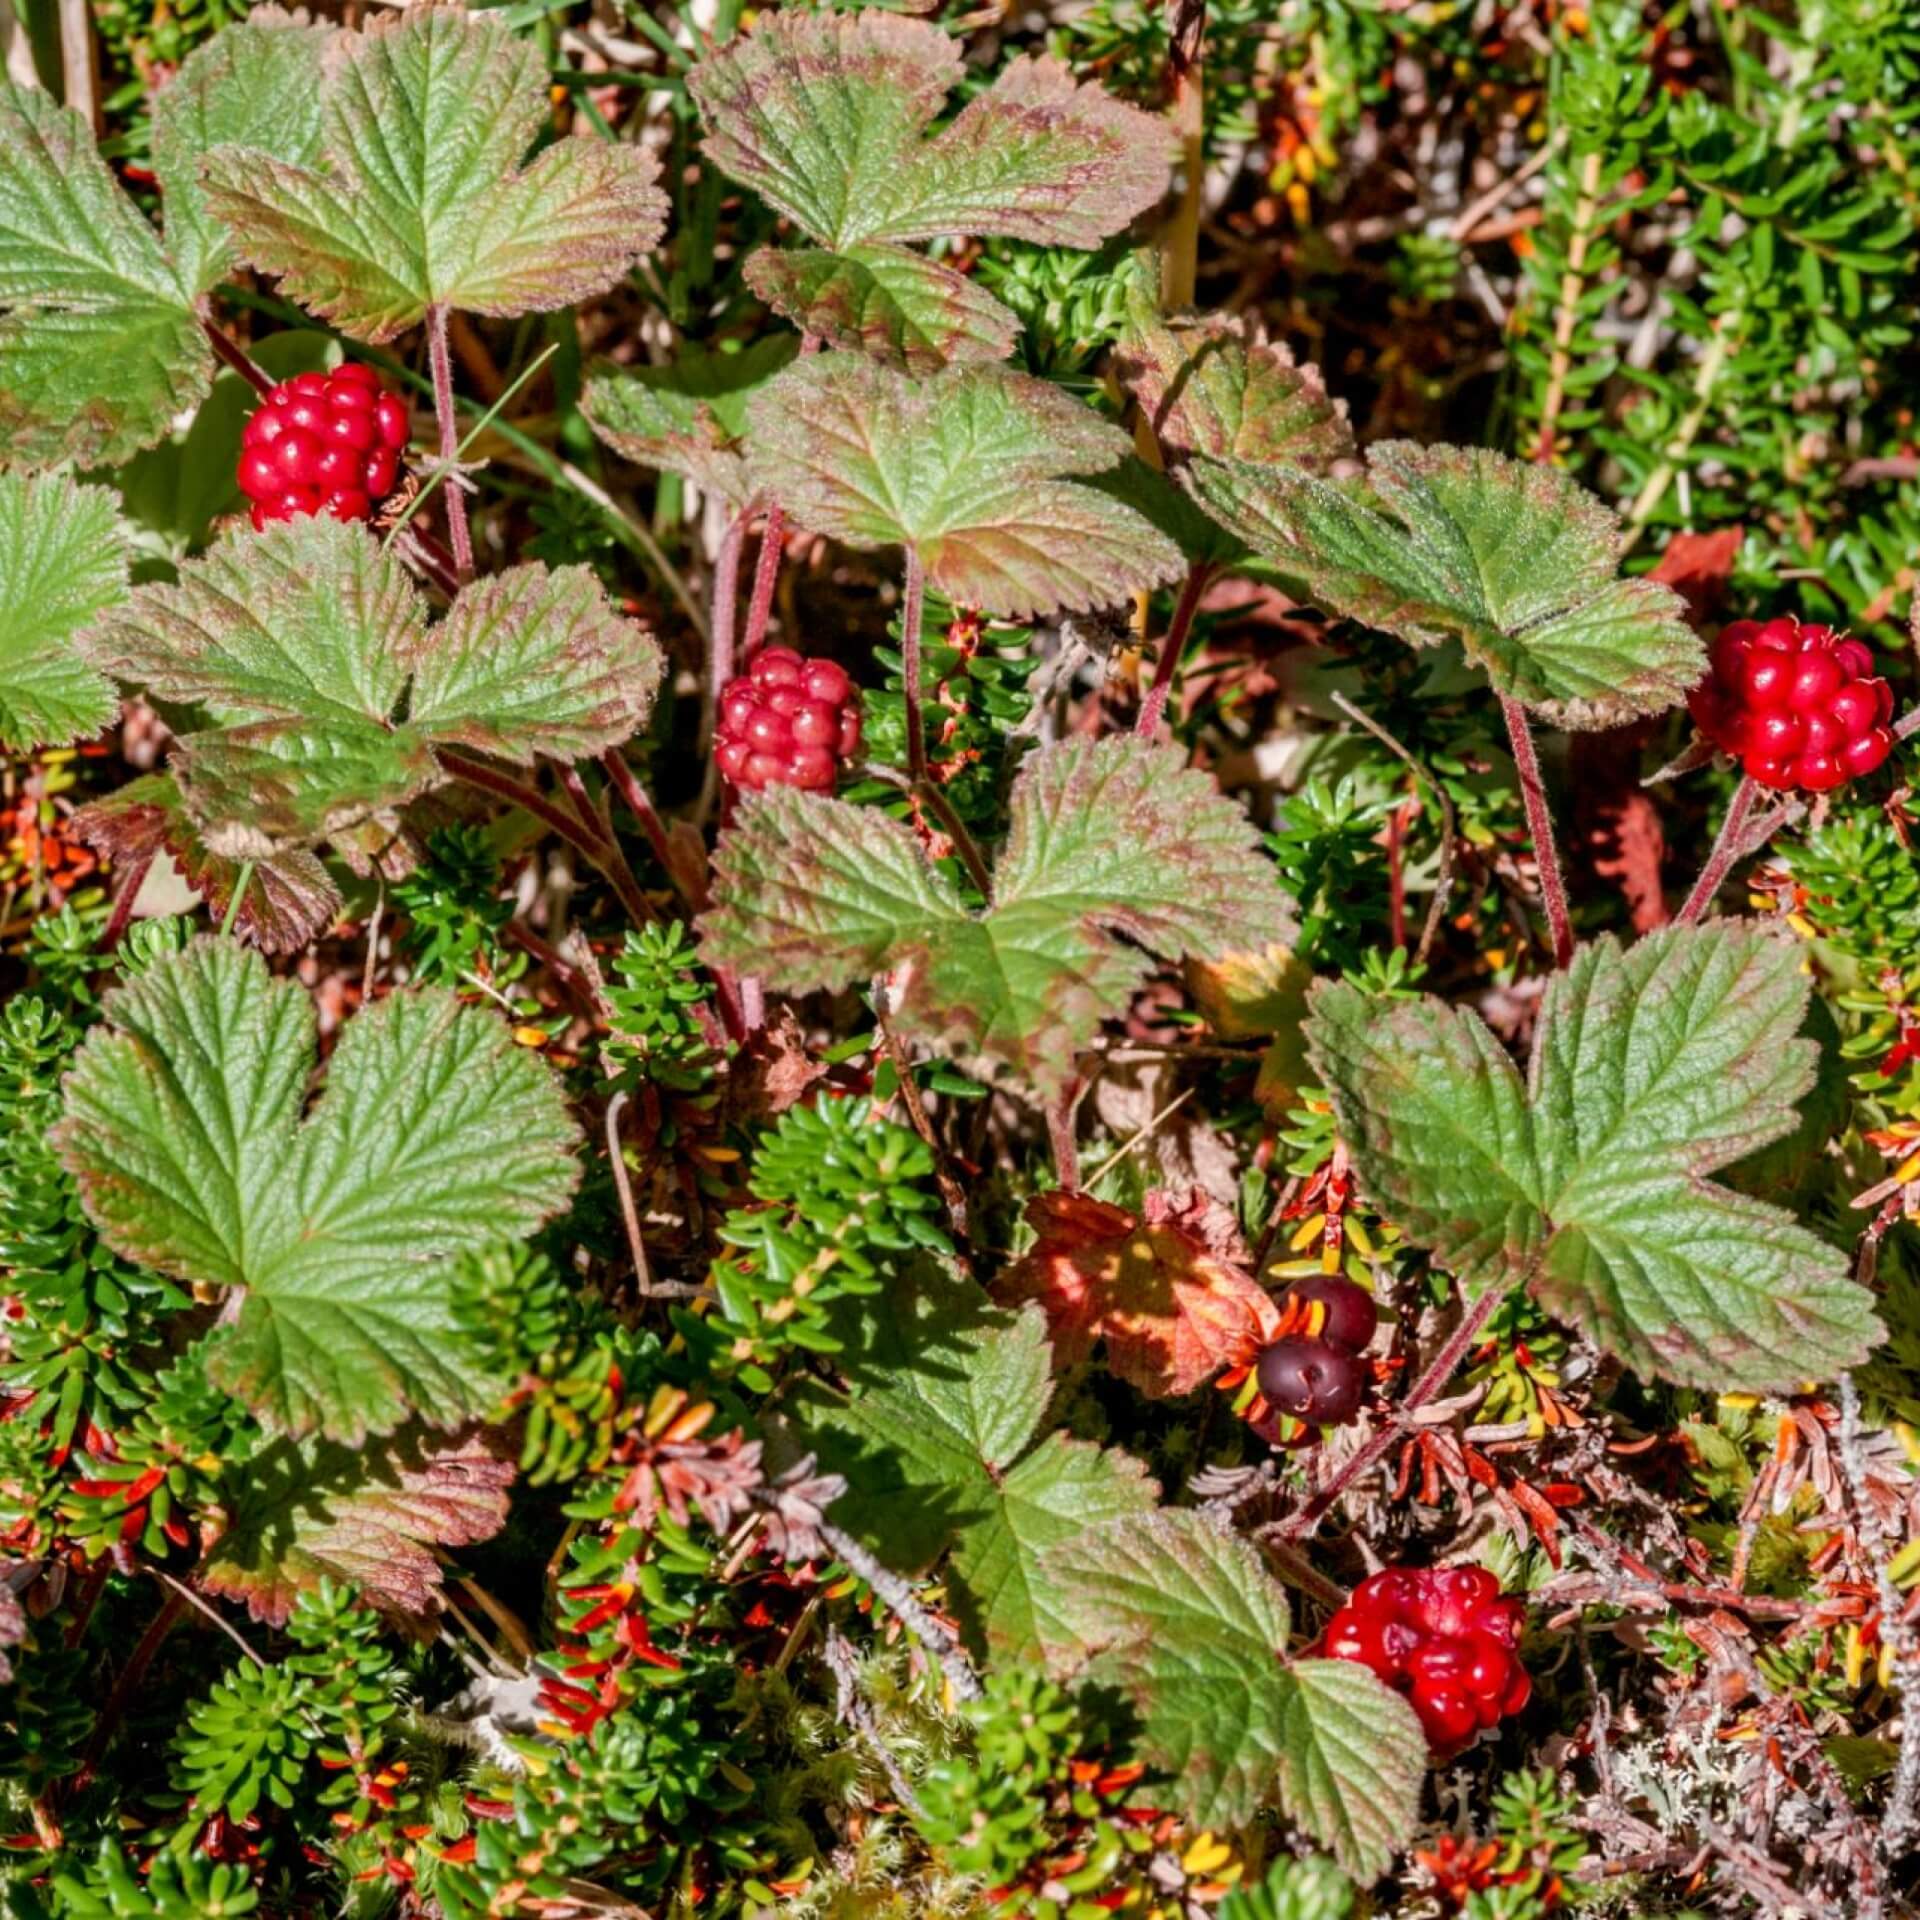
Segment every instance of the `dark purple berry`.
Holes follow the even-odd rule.
[[[1352,1420],[1359,1409],[1369,1370],[1350,1350],[1319,1339],[1296,1337],[1278,1341],[1262,1350],[1257,1363],[1258,1388],[1269,1405],[1296,1418],[1320,1425],[1339,1425]]]
[[[1359,1353],[1369,1345],[1379,1321],[1375,1301],[1365,1289],[1338,1275],[1313,1275],[1293,1281],[1288,1296],[1305,1303],[1321,1303],[1325,1314],[1317,1337]]]

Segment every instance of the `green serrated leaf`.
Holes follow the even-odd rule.
[[[458,1425],[490,1391],[463,1363],[450,1294],[453,1257],[535,1228],[565,1203],[576,1182],[575,1131],[547,1067],[514,1044],[497,1018],[436,990],[395,993],[347,1022],[328,1064],[325,1091],[302,1118],[317,1058],[315,1008],[299,982],[274,980],[260,956],[230,941],[202,940],[112,994],[69,1075],[55,1144],[104,1240],[125,1257],[179,1281],[241,1292],[237,1317],[215,1333],[207,1372],[279,1433],[317,1433],[353,1444],[415,1416],[437,1426]]]
[[[1009,838],[995,870],[993,905],[976,916],[926,860],[910,830],[879,812],[786,788],[746,797],[716,856],[715,907],[703,923],[710,958],[749,967],[778,990],[839,989],[906,964],[910,973],[897,1011],[902,1028],[985,1063],[1014,1068],[1044,1092],[1063,1086],[1102,1019],[1119,1014],[1157,957],[1213,954],[1290,938],[1291,910],[1244,814],[1172,746],[1113,739],[1066,742],[1032,755],[1012,789]]]
[[[779,501],[797,524],[857,547],[910,546],[917,551],[932,585],[954,602],[1010,618],[1107,605],[1179,576],[1184,567],[1179,551],[1127,505],[1062,477],[1109,469],[1128,452],[1128,437],[1056,387],[1031,377],[988,367],[958,367],[915,379],[847,354],[803,360],[782,374],[749,405],[749,466],[756,483]]]
[[[683,346],[668,367],[628,369],[602,363],[587,382],[580,407],[599,438],[636,464],[678,473],[742,510],[754,492],[742,449],[748,399],[795,358],[799,342],[776,334],[735,354]]]
[[[188,56],[173,79],[153,97],[153,168],[163,188],[167,245],[182,283],[195,294],[209,291],[228,270],[230,258],[223,232],[208,213],[199,174],[200,160],[217,146],[233,145],[262,151],[283,162],[306,166],[318,158],[321,138],[321,60],[336,31],[271,5],[255,7],[244,20],[228,26]]]
[[[1425,1739],[1411,1707],[1357,1662],[1285,1661],[1290,1618],[1284,1595],[1251,1545],[1186,1510],[1123,1517],[1058,1546],[1042,1562],[1071,1636],[1048,1649],[1054,1668],[1120,1686],[1142,1716],[1137,1752],[1173,1777],[1172,1802],[1195,1826],[1242,1827],[1276,1796],[1290,1818],[1332,1849],[1343,1866],[1365,1880],[1379,1877],[1415,1826],[1426,1755]]]
[[[1620,541],[1615,514],[1562,472],[1477,450],[1388,442],[1369,449],[1370,482],[1380,505],[1301,470],[1197,454],[1185,476],[1207,509],[1331,610],[1424,646],[1457,639],[1499,690],[1565,728],[1601,728],[1665,710],[1683,699],[1705,670],[1705,656],[1671,587],[1617,575]]]
[[[1345,984],[1322,984],[1312,995],[1308,1045],[1365,1188],[1402,1229],[1475,1293],[1526,1279],[1543,1302],[1636,1370],[1711,1389],[1777,1390],[1860,1363],[1883,1334],[1868,1293],[1850,1278],[1846,1258],[1781,1210],[1711,1181],[1709,1174],[1793,1130],[1796,1104],[1813,1082],[1813,1046],[1797,1037],[1809,991],[1794,945],[1757,928],[1720,923],[1654,933],[1624,952],[1611,937],[1580,949],[1545,995],[1527,1084],[1479,1018],[1429,998],[1380,1002]]]
[[[660,676],[660,651],[644,629],[615,612],[589,569],[524,565],[469,585],[438,624],[428,625],[426,603],[399,562],[361,528],[314,516],[273,526],[262,536],[236,532],[181,569],[177,583],[150,583],[82,636],[82,648],[98,666],[164,699],[197,704],[215,724],[180,739],[172,766],[208,850],[224,858],[261,858],[381,819],[443,779],[434,747],[461,744],[524,763],[539,752],[574,759],[625,740],[645,718]]]
[[[1132,1457],[1053,1433],[1031,1446],[1053,1391],[1045,1317],[1031,1308],[1018,1316],[997,1316],[936,1353],[922,1353],[887,1382],[842,1400],[815,1383],[799,1390],[791,1414],[824,1467],[846,1475],[850,1488],[839,1511],[889,1566],[914,1575],[952,1546],[951,1591],[963,1629],[975,1649],[1000,1656],[1025,1654],[1066,1634],[1057,1597],[1039,1575],[1042,1554],[1108,1517],[1152,1508],[1158,1489]]]
[[[229,1522],[199,1570],[199,1582],[211,1592],[244,1602],[255,1620],[282,1626],[301,1595],[328,1579],[349,1584],[376,1606],[414,1618],[431,1616],[443,1581],[434,1548],[469,1545],[491,1538],[505,1522],[514,1463],[477,1431],[449,1438],[415,1431],[374,1446],[353,1447],[314,1438],[277,1440],[255,1453],[222,1489]]]
[[[771,14],[695,67],[688,83],[708,128],[706,151],[721,168],[793,219],[815,240],[836,250],[871,241],[926,241],[949,235],[1003,235],[1049,246],[1092,248],[1160,199],[1167,185],[1170,148],[1160,122],[1075,78],[1064,63],[1043,56],[1015,59],[931,142],[923,134],[962,75],[959,44],[941,27],[872,9],[849,15]]]
[[[184,796],[170,771],[138,777],[74,814],[73,832],[121,871],[128,871],[164,852],[174,863],[186,885],[202,897],[213,920],[224,925],[244,863],[212,853],[187,811]],[[319,857],[307,849],[291,848],[256,859],[233,916],[232,929],[272,955],[303,948],[331,926],[343,907],[342,897]]]
[[[192,291],[168,261],[154,232],[118,187],[80,114],[55,105],[46,93],[0,78],[0,462],[23,467],[116,462],[161,438],[176,415],[198,403],[209,385],[211,356],[192,306]]]
[[[127,592],[128,558],[115,494],[106,488],[78,485],[65,476],[38,477],[0,472],[0,747],[17,754],[65,744],[100,731],[119,710],[112,686],[78,652],[73,637],[90,619],[123,600]]]
[[[1295,465],[1317,470],[1353,454],[1354,445],[1343,404],[1329,398],[1317,369],[1297,366],[1284,344],[1264,342],[1245,318],[1219,316],[1178,319],[1162,316],[1148,273],[1137,262],[1128,286],[1128,328],[1115,350],[1115,373],[1141,409],[1168,464],[1179,465],[1198,455],[1255,466]]]
[[[795,326],[837,348],[860,351],[918,372],[932,372],[949,363],[1002,360],[1011,350],[1020,328],[1015,315],[977,283],[950,267],[893,245],[859,244],[838,252],[821,249],[762,250],[750,258],[743,273],[753,292]]]
[[[666,218],[655,159],[648,148],[589,137],[559,139],[522,167],[546,117],[545,68],[537,46],[517,38],[500,15],[423,4],[383,18],[333,43],[323,68],[320,91],[326,170],[291,164],[253,146],[218,146],[201,163],[208,210],[225,226],[237,257],[278,278],[289,297],[358,338],[379,343],[420,322],[431,307],[506,316],[557,308],[601,294],[658,242]]]

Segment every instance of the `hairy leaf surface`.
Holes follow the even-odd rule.
[[[426,603],[398,561],[360,528],[315,516],[228,538],[181,569],[177,583],[150,583],[83,635],[82,646],[98,666],[162,698],[197,705],[214,724],[183,736],[173,760],[189,810],[211,851],[228,858],[256,857],[325,838],[390,812],[444,778],[433,749],[458,744],[527,764],[537,752],[572,760],[626,739],[646,716],[660,675],[660,652],[647,632],[614,611],[590,569],[523,565],[467,586],[440,622],[428,625]]]
[[[754,492],[743,449],[748,399],[796,356],[798,341],[777,335],[733,354],[683,346],[668,366],[629,369],[602,363],[586,384],[580,407],[599,437],[634,463],[677,473],[743,510]]]
[[[749,405],[750,470],[797,524],[857,547],[911,546],[935,587],[959,603],[1011,618],[1107,605],[1180,575],[1180,551],[1130,507],[1062,476],[1098,473],[1128,453],[1127,436],[1045,381],[995,368],[957,367],[916,379],[846,354],[802,360],[781,375]]]
[[[302,167],[317,160],[322,135],[320,73],[323,53],[336,34],[332,26],[312,24],[271,5],[258,7],[195,50],[153,101],[153,167],[163,187],[167,245],[183,284],[197,295],[211,289],[229,268],[230,256],[223,231],[209,213],[200,179],[200,161],[215,148],[226,144],[257,150]]]
[[[1127,1515],[1054,1548],[1043,1563],[1070,1635],[1050,1649],[1053,1666],[1121,1687],[1143,1718],[1138,1752],[1172,1776],[1171,1800],[1196,1826],[1242,1826],[1277,1797],[1288,1816],[1332,1849],[1343,1865],[1362,1879],[1377,1878],[1415,1826],[1427,1751],[1413,1708],[1357,1662],[1287,1661],[1288,1603],[1252,1545],[1219,1530],[1197,1511]]]
[[[324,1093],[304,1112],[317,1057],[315,1008],[299,982],[273,979],[259,955],[230,941],[204,940],[113,993],[68,1078],[56,1145],[105,1241],[124,1257],[181,1281],[241,1291],[237,1317],[216,1333],[209,1377],[248,1403],[273,1430],[356,1442],[416,1415],[434,1425],[456,1425],[487,1391],[459,1360],[448,1287],[452,1257],[534,1228],[566,1203],[576,1179],[573,1127],[557,1084],[494,1017],[437,990],[395,993],[348,1022],[328,1064]]]
[[[119,461],[162,437],[176,414],[198,403],[210,383],[211,355],[192,307],[192,288],[168,261],[153,230],[116,183],[80,114],[54,104],[47,93],[0,78],[0,462],[23,466]]]
[[[1172,747],[1114,739],[1065,742],[1031,756],[1012,790],[1010,835],[995,871],[993,905],[975,915],[924,857],[910,829],[878,812],[787,788],[746,797],[716,856],[715,908],[703,921],[709,953],[723,964],[749,967],[780,990],[837,989],[904,966],[898,1013],[903,1028],[992,1066],[1012,1067],[1044,1091],[1061,1086],[1102,1019],[1121,1012],[1153,962],[1286,937],[1291,910],[1244,814]]]
[[[313,1437],[277,1440],[256,1453],[239,1473],[228,1525],[199,1571],[208,1590],[244,1602],[255,1620],[282,1626],[300,1595],[329,1578],[354,1587],[374,1605],[413,1618],[431,1617],[443,1582],[434,1548],[476,1544],[495,1535],[506,1521],[514,1464],[477,1431],[448,1438],[415,1430],[369,1447],[352,1447]]]
[[[1198,455],[1189,470],[1193,486],[1208,510],[1279,567],[1303,580],[1323,606],[1422,646],[1457,639],[1498,689],[1565,728],[1601,728],[1665,710],[1683,699],[1705,670],[1705,652],[1683,619],[1679,596],[1658,581],[1619,577],[1620,536],[1615,514],[1563,473],[1481,451],[1388,442],[1369,449],[1370,482],[1380,505],[1294,467],[1256,467],[1243,459]]]
[[[1704,1387],[1775,1390],[1860,1363],[1882,1334],[1867,1292],[1850,1278],[1846,1258],[1783,1211],[1710,1180],[1712,1172],[1790,1131],[1814,1072],[1814,1047],[1798,1037],[1809,989],[1794,945],[1757,928],[1724,923],[1655,932],[1624,952],[1611,937],[1582,948],[1547,988],[1527,1083],[1479,1017],[1429,998],[1379,1001],[1346,984],[1323,985],[1313,994],[1308,1043],[1364,1185],[1394,1222],[1475,1292],[1525,1279],[1543,1302],[1638,1371]]]
[[[546,117],[545,68],[537,46],[516,37],[502,16],[424,4],[381,18],[330,46],[320,84],[325,169],[289,163],[248,144],[217,147],[202,162],[207,204],[246,263],[279,277],[288,296],[358,338],[379,343],[420,322],[431,306],[507,316],[561,307],[602,293],[658,242],[666,203],[655,182],[659,165],[647,148],[589,137],[559,139],[522,167]]]
[[[128,560],[116,495],[106,488],[78,485],[66,477],[0,473],[0,748],[17,753],[66,744],[99,731],[117,713],[119,703],[112,687],[73,644],[76,633],[90,619],[123,600],[127,592]]]
[[[1064,1633],[1059,1598],[1039,1575],[1045,1551],[1108,1517],[1152,1508],[1158,1489],[1132,1457],[1054,1433],[1032,1444],[1053,1393],[1046,1332],[1042,1316],[1031,1310],[975,1329],[957,1346],[917,1357],[886,1384],[839,1399],[822,1386],[807,1386],[795,1397],[793,1415],[823,1464],[849,1481],[839,1513],[896,1570],[919,1574],[951,1546],[953,1602],[974,1648],[1002,1656],[1026,1654]]]

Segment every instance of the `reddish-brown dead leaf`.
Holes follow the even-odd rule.
[[[1007,1273],[1000,1291],[1008,1302],[1036,1301],[1047,1314],[1057,1364],[1084,1361],[1103,1340],[1109,1369],[1151,1398],[1190,1393],[1226,1366],[1245,1363],[1278,1332],[1279,1312],[1263,1289],[1244,1270],[1210,1253],[1201,1241],[1170,1220],[1146,1222],[1126,1210],[1076,1193],[1049,1193],[1031,1199],[1026,1214],[1039,1243]]]

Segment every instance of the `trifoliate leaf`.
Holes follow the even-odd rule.
[[[202,896],[211,918],[224,924],[243,863],[211,852],[187,811],[183,794],[170,771],[138,777],[74,814],[74,834],[123,872],[164,852],[172,859],[186,885]],[[343,907],[342,898],[321,860],[309,849],[291,848],[257,859],[233,916],[232,929],[272,955],[303,948],[331,926]]]
[[[282,1626],[300,1596],[328,1579],[349,1584],[377,1607],[416,1619],[431,1617],[441,1590],[441,1564],[433,1548],[475,1544],[496,1534],[506,1519],[515,1466],[480,1433],[473,1431],[451,1439],[415,1431],[372,1446],[353,1447],[314,1438],[277,1440],[258,1451],[228,1483],[229,1522],[199,1571],[207,1590],[245,1603],[255,1620]]]
[[[155,233],[115,182],[79,113],[54,105],[47,93],[0,78],[0,461],[20,466],[113,463],[160,439],[176,415],[196,404],[207,389],[212,360],[192,304],[193,290],[167,260]]]
[[[1099,472],[1121,460],[1130,446],[1124,433],[1048,382],[994,368],[961,366],[916,379],[846,354],[802,360],[781,375],[749,405],[749,470],[798,525],[857,547],[910,546],[917,551],[932,585],[952,601],[1009,618],[1110,605],[1183,572],[1180,552],[1130,507],[1061,476]]]
[[[1047,57],[1018,58],[931,141],[925,132],[963,72],[958,44],[937,25],[870,9],[853,15],[772,14],[696,66],[688,82],[709,130],[705,149],[720,167],[793,219],[820,247],[789,255],[764,250],[747,263],[748,283],[777,311],[830,342],[925,371],[947,362],[1004,358],[1019,330],[1014,314],[953,269],[906,251],[902,243],[959,235],[1004,235],[1056,247],[1093,248],[1163,196],[1170,148],[1163,125]]]
[[[1108,1518],[1153,1507],[1158,1489],[1132,1457],[1053,1433],[1032,1445],[1052,1393],[1046,1325],[1036,1310],[985,1325],[903,1367],[888,1383],[840,1400],[821,1385],[807,1384],[792,1402],[791,1415],[823,1466],[846,1477],[849,1490],[836,1513],[898,1571],[918,1575],[951,1546],[950,1591],[968,1639],[979,1651],[1018,1656],[1066,1635],[1056,1597],[1039,1577],[1040,1558],[1049,1548]]]
[[[1868,1293],[1850,1278],[1845,1257],[1782,1210],[1735,1192],[1707,1176],[1793,1129],[1796,1103],[1813,1083],[1814,1047],[1797,1036],[1809,994],[1796,946],[1758,929],[1722,923],[1653,933],[1624,952],[1611,937],[1582,948],[1546,990],[1527,1083],[1480,1019],[1430,998],[1378,1000],[1347,984],[1323,984],[1313,995],[1308,1044],[1363,1185],[1394,1223],[1474,1292],[1526,1280],[1543,1303],[1638,1371],[1701,1387],[1771,1391],[1859,1364],[1883,1334]]]
[[[68,1077],[55,1144],[105,1242],[126,1258],[182,1282],[240,1291],[237,1317],[214,1333],[207,1373],[277,1431],[357,1442],[417,1415],[432,1425],[457,1425],[492,1389],[461,1360],[450,1284],[455,1256],[534,1229],[566,1203],[576,1181],[575,1132],[548,1068],[514,1042],[497,1017],[436,990],[395,993],[348,1021],[328,1063],[324,1091],[305,1113],[317,1059],[315,1008],[298,981],[275,981],[258,953],[210,938],[156,964],[111,996]]]
[[[1169,466],[1181,466],[1197,455],[1259,467],[1291,465],[1317,470],[1355,451],[1343,405],[1330,399],[1316,368],[1296,366],[1285,345],[1265,342],[1242,317],[1168,318],[1161,314],[1149,277],[1136,266],[1127,284],[1128,328],[1115,349],[1115,373],[1139,405]]]
[[[405,569],[363,529],[315,516],[273,526],[264,535],[234,534],[180,569],[178,583],[149,583],[81,638],[95,664],[163,699],[198,704],[215,724],[183,735],[172,764],[208,849],[225,858],[256,858],[378,820],[443,779],[433,748],[458,743],[526,764],[537,752],[573,759],[625,740],[646,717],[660,674],[660,651],[645,630],[615,612],[590,569],[524,565],[467,586],[436,625]]]
[[[1011,1067],[1045,1092],[1062,1086],[1103,1019],[1122,1012],[1157,956],[1168,960],[1288,937],[1290,907],[1244,813],[1170,746],[1113,739],[1065,742],[1031,756],[1012,789],[1009,838],[995,870],[993,904],[982,914],[969,913],[950,883],[928,863],[910,829],[876,811],[787,788],[746,796],[716,855],[715,906],[703,922],[710,958],[754,972],[779,990],[838,989],[905,966],[897,1018],[904,1029],[990,1066]]]
[[[129,563],[115,494],[106,488],[78,485],[65,476],[38,477],[0,472],[0,748],[17,753],[66,744],[99,731],[119,710],[114,689],[75,647],[74,636],[87,621],[125,599]]]
[[[336,30],[268,6],[259,6],[194,51],[153,101],[153,167],[163,187],[167,246],[183,283],[196,294],[212,288],[229,268],[224,234],[208,214],[199,174],[201,158],[220,145],[233,145],[262,151],[283,162],[306,166],[318,159],[321,137],[321,59]]]
[[[758,297],[800,329],[839,349],[861,349],[876,359],[902,364],[912,371],[931,372],[950,362],[997,361],[1009,354],[1020,329],[1016,316],[975,282],[954,269],[903,248],[862,243],[837,253],[823,249],[761,250],[750,258],[743,273]]]
[[[771,336],[736,354],[684,346],[669,366],[628,370],[603,363],[587,382],[580,406],[597,435],[624,457],[640,465],[677,473],[744,510],[754,493],[743,452],[748,399],[794,358],[799,342],[788,336]]]
[[[381,342],[420,322],[432,306],[503,316],[549,310],[602,294],[658,241],[666,214],[654,156],[643,147],[588,137],[559,139],[522,168],[546,116],[546,70],[537,45],[517,38],[503,16],[421,4],[381,18],[330,47],[320,81],[325,169],[292,164],[250,145],[216,147],[201,165],[208,210],[226,229],[238,258],[281,279],[285,294],[359,339]]]
[[[1070,1632],[1049,1650],[1055,1669],[1119,1687],[1142,1716],[1136,1752],[1173,1779],[1158,1791],[1195,1826],[1242,1827],[1273,1801],[1361,1879],[1377,1879],[1414,1828],[1427,1753],[1412,1707],[1357,1662],[1285,1661],[1290,1617],[1284,1595],[1252,1546],[1189,1510],[1128,1516],[1083,1533],[1047,1554],[1042,1568]]]
[[[1249,1363],[1259,1347],[1278,1337],[1279,1311],[1256,1281],[1171,1222],[1152,1222],[1083,1194],[1055,1192],[1030,1199],[1025,1214],[1037,1237],[1031,1249],[1004,1274],[995,1294],[1010,1301],[1035,1300],[1046,1312],[1057,1366],[1082,1364],[1103,1341],[1109,1370],[1152,1398],[1190,1393],[1228,1365]]]
[[[1705,670],[1705,652],[1682,618],[1679,596],[1656,580],[1619,578],[1620,535],[1614,513],[1565,474],[1479,450],[1388,442],[1369,449],[1370,481],[1380,506],[1303,471],[1197,454],[1188,478],[1209,511],[1285,572],[1304,581],[1317,603],[1421,646],[1456,638],[1500,692],[1568,728],[1600,728],[1664,710],[1683,699]]]

